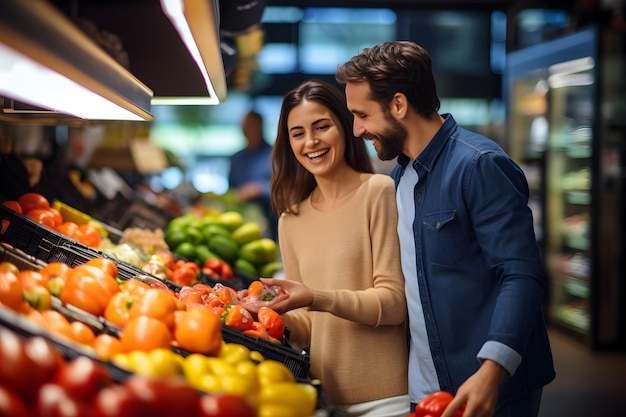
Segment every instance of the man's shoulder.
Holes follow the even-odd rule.
[[[494,140],[482,134],[460,127],[458,127],[452,138],[458,143],[480,152],[491,151],[503,152],[503,150],[499,144]]]

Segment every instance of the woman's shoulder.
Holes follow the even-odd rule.
[[[390,176],[385,174],[374,173],[372,174],[367,174],[368,176],[364,182],[367,183],[369,188],[377,190],[388,188],[395,188],[395,184],[393,180]]]
[[[392,178],[388,175],[376,173],[369,174],[365,174],[360,190],[361,196],[368,196],[367,198],[377,199],[381,196],[387,196],[395,193],[395,184]]]

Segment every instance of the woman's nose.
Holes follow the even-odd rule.
[[[307,145],[312,147],[313,146],[319,142],[319,139],[314,135],[316,134],[310,134],[306,136],[306,143]]]

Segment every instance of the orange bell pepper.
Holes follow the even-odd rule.
[[[129,313],[130,319],[142,315],[156,318],[164,322],[171,331],[175,326],[175,311],[179,310],[176,297],[166,291],[154,288],[150,288],[142,295],[138,296],[130,308]]]
[[[62,302],[73,305],[87,312],[97,316],[102,316],[111,297],[116,293],[120,291],[119,286],[114,278],[105,272],[93,266],[85,265],[79,265],[68,275],[67,280],[60,294],[60,298]]]
[[[285,325],[281,315],[269,307],[264,306],[258,309],[257,316],[258,320],[266,331],[268,335],[276,339],[282,339],[283,335],[284,335]]]
[[[110,322],[121,327],[125,326],[130,317],[130,309],[138,296],[125,291],[113,295],[108,303],[104,313],[104,318]]]
[[[251,330],[255,329],[254,320],[250,312],[243,307],[239,305],[233,305],[228,311],[224,320],[224,324],[229,327],[244,331],[247,330]]]

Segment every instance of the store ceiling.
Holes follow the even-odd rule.
[[[162,11],[158,0],[49,0],[71,18],[92,22],[97,29],[118,36],[122,43],[122,47],[128,58],[128,70],[152,90],[155,96],[184,95],[197,95],[206,91],[202,77],[190,55],[181,43],[178,35]],[[515,9],[540,5],[551,7],[573,2],[561,0],[389,0],[265,0],[266,6],[294,6],[305,7],[309,6],[358,7],[391,7],[468,9]],[[263,0],[221,0],[241,4],[263,3]]]
[[[162,10],[159,0],[52,0],[50,1],[72,20],[81,22],[78,26],[98,36],[101,41],[100,45],[154,92],[154,96],[169,96],[176,95],[183,96],[206,95],[206,88],[203,78],[191,56],[181,42],[178,33]]]

